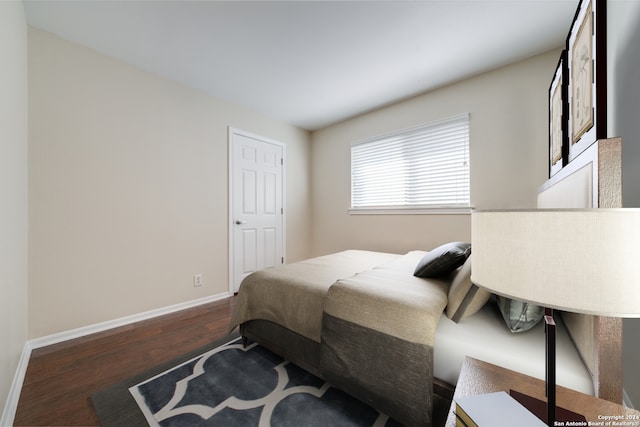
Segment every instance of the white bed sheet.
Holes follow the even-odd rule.
[[[545,380],[545,346],[544,327],[542,322],[529,331],[514,334],[510,332],[503,320],[496,304],[492,301],[476,314],[461,321],[457,324],[443,314],[436,329],[434,363],[434,376],[451,384],[456,384],[464,358],[468,356],[535,377]],[[593,395],[594,389],[591,377],[561,322],[557,320],[556,341],[557,384],[574,390]]]

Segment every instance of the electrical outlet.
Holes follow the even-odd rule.
[[[193,277],[193,285],[194,287],[198,287],[203,285],[203,275],[201,274],[195,274]]]

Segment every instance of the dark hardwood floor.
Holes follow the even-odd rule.
[[[160,364],[173,359],[227,335],[229,321],[236,299],[233,297],[189,309],[46,347],[33,350],[25,378],[14,422],[14,426],[97,426],[99,423],[89,397],[96,392]]]

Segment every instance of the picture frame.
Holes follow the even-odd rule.
[[[567,41],[568,85],[568,137],[569,141],[568,156],[568,162],[575,158],[598,139],[606,138],[606,96],[606,0],[581,0],[578,7]]]
[[[568,93],[568,79],[567,50],[563,50],[560,56],[549,90],[549,178],[554,175],[568,163],[568,103],[567,99]]]

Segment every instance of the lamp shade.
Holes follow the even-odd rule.
[[[472,213],[472,242],[473,260],[471,281],[475,284],[497,294],[550,308],[588,314],[617,317],[640,317],[640,209],[625,209],[559,209],[476,211]]]

